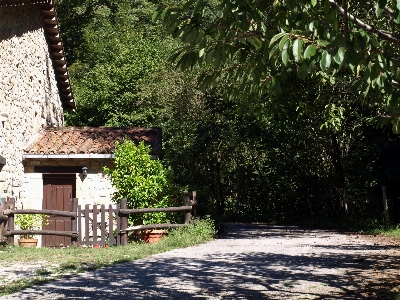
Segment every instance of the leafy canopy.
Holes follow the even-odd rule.
[[[171,38],[167,37],[160,24],[153,24],[150,17],[156,8],[155,4],[145,0],[98,1],[68,0],[60,0],[57,4],[66,52],[69,64],[69,71],[76,101],[78,107],[76,111],[66,113],[66,121],[67,125],[82,126],[148,126],[156,121],[163,106],[152,91],[158,88],[149,89],[149,84],[156,73],[161,70],[175,43]]]
[[[205,65],[207,69],[199,79],[204,86],[214,86],[223,79],[231,85],[224,92],[228,98],[252,103],[258,99],[264,99],[267,91],[272,98],[281,93],[285,87],[288,73],[295,72],[300,79],[313,77],[322,82],[328,81],[334,82],[339,78],[348,77],[362,96],[368,96],[374,89],[379,94],[367,100],[382,107],[380,114],[389,120],[393,118],[395,129],[400,129],[398,121],[400,74],[398,61],[400,38],[398,34],[400,18],[400,0],[390,1],[343,0],[340,3],[334,0],[288,0],[284,1],[238,0],[187,0],[181,5],[176,6],[165,4],[159,6],[152,19],[162,19],[167,31],[173,36],[180,39],[185,45],[177,50],[172,59],[182,69],[193,68],[196,64]]]

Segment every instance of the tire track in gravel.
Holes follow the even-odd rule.
[[[147,258],[87,272],[68,278],[33,287],[11,295],[0,297],[0,299],[383,299],[387,289],[393,287],[400,277],[398,265],[399,257],[398,245],[390,241],[382,242],[378,238],[322,230],[306,229],[290,226],[279,226],[263,224],[248,224],[226,223],[224,233],[217,239],[209,243],[154,255]]]

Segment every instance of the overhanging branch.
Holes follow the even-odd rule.
[[[348,19],[352,21],[358,28],[363,28],[366,32],[373,33],[377,34],[378,38],[382,39],[383,40],[388,41],[393,44],[400,48],[400,41],[398,38],[394,37],[392,33],[390,33],[379,30],[372,26],[362,21],[351,14],[346,12],[344,8],[343,8],[333,0],[329,0],[329,2],[333,8],[334,7],[341,15],[346,16],[347,14]]]

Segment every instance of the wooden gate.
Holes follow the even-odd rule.
[[[75,196],[75,175],[57,174],[53,174],[43,177],[43,201],[42,210],[48,210],[71,211],[72,207],[72,200]],[[47,225],[43,227],[44,230],[67,231],[71,231],[71,218],[60,216],[50,216]],[[46,247],[56,247],[71,246],[71,237],[66,236],[46,235],[43,238],[42,245]]]
[[[120,226],[120,222],[118,216],[119,209],[118,206],[108,205],[107,207],[104,205],[90,205],[88,204],[84,206],[79,205],[77,214],[78,224],[78,244],[83,245],[97,247],[104,247],[107,245],[120,245],[120,235],[117,230]]]

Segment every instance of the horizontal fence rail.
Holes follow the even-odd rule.
[[[17,235],[56,235],[60,236],[77,237],[78,235],[78,231],[65,231],[47,230],[7,230],[4,235],[6,236]]]
[[[181,206],[179,207],[157,208],[151,208],[131,209],[121,209],[119,210],[121,214],[129,214],[127,215],[134,214],[148,213],[155,212],[173,212],[186,211],[190,211],[192,210],[192,206]]]
[[[16,210],[8,209],[3,212],[4,215],[19,214],[33,214],[52,215],[57,216],[74,217],[75,219],[76,215],[76,212],[72,212],[55,210],[47,210],[27,209],[20,209]]]
[[[128,245],[128,232],[155,229],[166,229],[186,226],[192,221],[191,216],[191,212],[197,217],[197,205],[196,192],[193,192],[193,200],[189,200],[189,195],[186,190],[183,195],[184,199],[184,205],[177,207],[155,208],[147,208],[127,209],[127,199],[122,199],[118,205],[77,205],[78,199],[72,197],[72,211],[47,210],[27,209],[15,209],[15,199],[11,198],[6,204],[0,204],[0,229],[3,228],[0,233],[1,238],[7,237],[7,243],[14,244],[14,235],[50,235],[71,237],[72,246],[104,247],[114,245]],[[14,218],[18,214],[39,214],[53,216],[71,217],[71,231],[49,230],[16,230]],[[184,212],[184,224],[173,224],[169,223],[161,224],[152,224],[132,226],[128,226],[128,215],[157,212]]]
[[[186,226],[192,221],[191,217],[191,213],[193,209],[193,205],[197,205],[196,192],[193,192],[193,200],[190,200],[188,191],[184,191],[184,206],[177,207],[161,208],[151,208],[131,209],[127,209],[127,199],[125,198],[120,200],[120,208],[119,212],[121,223],[119,232],[120,236],[120,241],[121,245],[126,245],[128,242],[128,232],[135,231],[153,229],[158,229],[175,228],[179,227]],[[132,214],[146,213],[153,212],[172,212],[177,212],[181,211],[184,212],[184,224],[153,224],[132,226],[128,227],[128,216]]]
[[[126,230],[121,230],[121,234],[123,232],[128,232],[142,230],[158,229],[173,228],[177,228],[189,225],[187,224],[177,224],[166,223],[162,224],[155,224],[143,225],[131,226],[125,229]]]
[[[72,245],[76,245],[78,235],[76,219],[77,215],[77,208],[78,198],[72,198],[72,211],[48,210],[26,209],[15,209],[15,199],[11,199],[11,202],[8,208],[3,210],[3,215],[8,216],[7,225],[7,229],[3,235],[7,237],[7,242],[12,245],[14,244],[14,235],[47,235],[66,236],[72,238]],[[71,231],[47,230],[15,230],[15,223],[14,216],[18,214],[39,214],[52,216],[56,216],[71,217]]]

